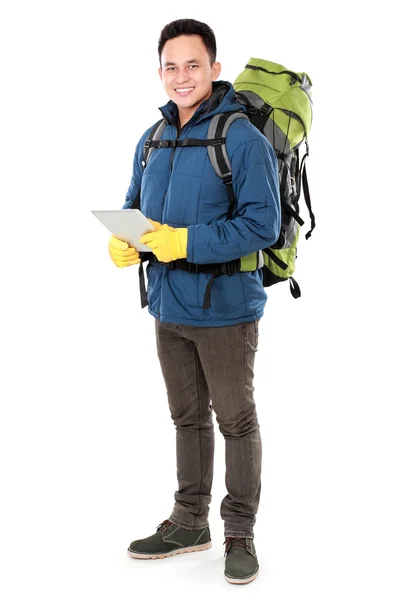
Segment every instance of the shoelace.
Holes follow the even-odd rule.
[[[168,520],[164,520],[159,526],[158,524],[156,531],[158,531],[162,528],[166,530],[167,529],[172,525],[174,524],[171,522],[167,519]]]
[[[225,548],[225,556],[226,556],[230,548],[234,546],[238,546],[243,547],[247,550],[246,540],[245,538],[241,538],[227,537],[224,542]]]

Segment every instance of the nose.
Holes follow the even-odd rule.
[[[181,69],[181,71],[180,69],[176,75],[175,80],[175,81],[177,84],[181,84],[188,81],[190,78],[189,74],[186,69]]]

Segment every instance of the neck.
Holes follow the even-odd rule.
[[[181,128],[190,120],[196,111],[197,107],[194,109],[188,109],[186,110],[178,109],[178,112],[180,127]]]

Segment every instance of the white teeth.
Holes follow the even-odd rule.
[[[182,93],[190,91],[195,88],[191,87],[189,88],[183,88],[181,89],[177,88],[176,91]]]

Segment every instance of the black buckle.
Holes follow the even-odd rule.
[[[259,114],[262,116],[268,116],[272,111],[273,110],[272,107],[266,104],[264,104],[259,110]]]
[[[194,263],[187,262],[189,263],[187,263],[189,266],[189,273],[193,273],[198,274],[199,272],[199,268],[198,264]]]
[[[212,141],[212,146],[221,146],[223,142],[222,138],[216,138],[210,141]]]
[[[147,149],[151,148],[150,147],[151,141],[150,139],[147,139],[144,144],[144,148]]]
[[[231,185],[232,183],[232,172],[228,172],[228,173],[222,175],[223,180],[226,185]]]
[[[284,161],[287,155],[286,155],[278,149],[275,149],[275,152],[278,160]]]
[[[240,259],[235,259],[235,260],[221,265],[221,269],[222,273],[230,276],[240,271]]]
[[[158,148],[168,148],[169,140],[158,140]]]

